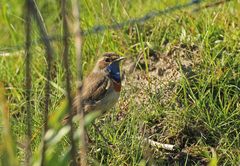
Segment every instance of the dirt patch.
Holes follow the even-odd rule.
[[[198,65],[200,61],[198,47],[194,45],[190,46],[182,44],[175,46],[166,46],[168,51],[164,53],[148,48],[147,55],[142,52],[138,53],[135,59],[131,58],[125,61],[122,66],[124,79],[123,84],[123,94],[119,103],[121,112],[119,112],[117,120],[124,118],[127,114],[130,101],[133,101],[140,111],[143,108],[149,111],[157,109],[157,107],[165,107],[170,105],[175,106],[171,102],[176,95],[177,88],[180,80],[183,77],[190,77],[194,75],[194,67]],[[147,126],[141,127],[140,132],[147,137],[159,142],[176,144],[183,150],[171,153],[168,152],[161,156],[168,157],[163,160],[172,163],[184,161],[188,157],[193,162],[198,161],[202,164],[206,163],[205,157],[198,156],[188,150],[188,146],[194,145],[197,141],[195,138],[202,134],[198,132],[198,129],[190,129],[183,123],[175,126],[176,129],[172,133],[171,128],[175,128],[168,125],[176,125],[177,118],[182,118],[180,112],[179,116],[169,117],[171,114],[166,117],[157,116],[156,119],[152,119]],[[168,119],[175,120],[172,124]],[[178,108],[180,103],[175,103]],[[194,138],[193,133],[198,135]],[[154,100],[154,104],[150,103]],[[160,155],[156,154],[155,157]]]
[[[124,79],[123,84],[124,88],[124,94],[126,98],[133,97],[138,105],[149,103],[150,98],[154,95],[158,98],[160,104],[164,105],[168,104],[171,99],[174,95],[176,91],[176,86],[183,75],[187,77],[192,76],[194,73],[193,68],[199,63],[198,52],[199,52],[197,46],[189,46],[183,44],[176,46],[167,46],[169,51],[166,53],[162,53],[152,49],[148,48],[147,55],[141,52],[137,55],[135,59],[131,58],[125,61],[122,66],[123,70],[123,75]]]

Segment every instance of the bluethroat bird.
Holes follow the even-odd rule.
[[[113,52],[106,52],[108,53],[104,53],[102,57],[98,60],[94,68],[90,74],[83,80],[83,83],[81,87],[81,91],[80,95],[75,97],[74,99],[73,106],[73,116],[77,114],[77,98],[81,97],[80,98],[81,103],[84,114],[86,114],[92,111],[100,111],[101,114],[105,113],[108,110],[114,106],[118,100],[120,94],[121,88],[120,62],[125,57],[121,57],[117,54]],[[64,118],[65,122],[69,120],[69,116],[68,116]]]

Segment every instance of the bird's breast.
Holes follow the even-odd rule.
[[[120,92],[121,90],[121,82],[117,82],[113,80],[112,83],[113,81],[113,87],[116,92]]]

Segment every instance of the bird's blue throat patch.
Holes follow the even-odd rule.
[[[111,78],[117,82],[121,82],[120,73],[120,71],[119,62],[114,62],[110,64],[107,68],[107,70],[110,74],[110,78]]]

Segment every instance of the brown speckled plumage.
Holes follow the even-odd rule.
[[[121,86],[121,82],[117,82],[110,77],[110,74],[108,70],[107,71],[107,66],[113,63],[114,62],[122,60],[124,58],[118,57],[120,56],[115,53],[109,52],[111,53],[105,53],[97,62],[93,70],[84,80],[81,89],[81,94],[80,96],[76,96],[74,99],[73,106],[73,116],[76,115],[77,111],[76,107],[77,105],[76,101],[78,97],[79,97],[85,113],[87,113],[91,111],[99,111],[102,113],[106,112],[108,110],[114,106],[118,99],[120,94]],[[69,116],[66,116],[63,121],[64,124],[69,118]]]

